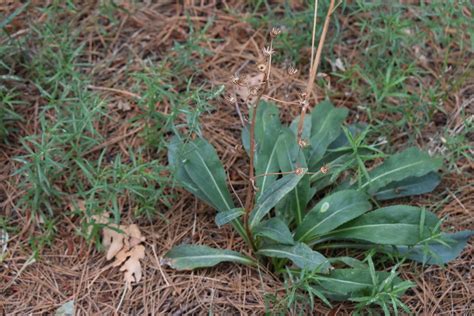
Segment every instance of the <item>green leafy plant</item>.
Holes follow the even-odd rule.
[[[169,163],[175,170],[176,179],[180,185],[217,211],[216,225],[231,224],[249,245],[252,256],[200,245],[180,245],[170,250],[165,257],[165,262],[175,269],[186,270],[213,266],[222,262],[235,262],[250,265],[270,263],[274,271],[295,279],[289,292],[294,294],[297,289],[304,289],[311,298],[318,297],[328,304],[330,300],[350,300],[356,302],[358,308],[374,304],[380,306],[385,313],[389,313],[389,305],[395,311],[408,308],[398,299],[412,284],[397,277],[398,264],[389,271],[376,271],[371,255],[376,252],[388,254],[393,257],[407,258],[427,264],[442,264],[456,257],[463,248],[472,232],[468,231],[454,234],[440,232],[441,220],[425,208],[403,205],[380,206],[378,202],[430,192],[440,183],[438,172],[442,165],[442,159],[430,156],[416,148],[409,148],[392,156],[387,156],[377,148],[377,144],[366,144],[370,128],[359,124],[345,124],[349,110],[335,107],[328,99],[317,105],[306,115],[330,15],[334,4],[332,0],[325,22],[317,51],[312,53],[310,76],[306,91],[301,97],[302,113],[288,126],[280,122],[277,105],[260,100],[269,83],[271,66],[273,38],[280,32],[272,30],[272,40],[267,51],[265,79],[257,88],[257,97],[250,107],[249,122],[242,132],[242,142],[249,156],[249,181],[244,203],[236,205],[226,184],[226,173],[213,146],[201,137],[190,141],[177,134],[171,141],[168,154]],[[327,257],[319,251],[338,248],[351,248],[371,251],[365,263],[350,257]]]

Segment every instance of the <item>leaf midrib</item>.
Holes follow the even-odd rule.
[[[341,229],[332,231],[324,235],[330,235],[342,232],[350,231],[351,230],[355,230],[363,228],[378,227],[392,226],[396,225],[407,226],[412,226],[419,227],[419,225],[418,224],[398,223],[385,223],[383,224],[372,224],[355,226]]]
[[[360,187],[361,189],[371,184],[382,177],[386,176],[398,171],[415,166],[419,164],[422,164],[427,162],[423,160],[411,164],[400,167],[384,173],[371,179]]]
[[[228,203],[221,191],[212,173],[207,166],[202,156],[199,151],[199,148],[193,143],[192,142],[193,145],[196,149],[196,153],[201,161],[205,169],[210,176],[214,185],[216,188],[222,200],[226,206],[228,210],[231,209],[231,208]]]
[[[309,230],[300,238],[297,240],[304,240],[304,238],[322,224],[334,216],[347,209],[348,208],[357,206],[359,204],[365,204],[365,200],[364,202],[360,202],[348,205],[338,210],[315,225]]]

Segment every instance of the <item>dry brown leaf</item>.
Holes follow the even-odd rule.
[[[145,248],[141,243],[145,241],[145,237],[142,235],[138,225],[134,224],[128,225],[119,225],[110,223],[110,214],[104,212],[103,214],[91,216],[94,223],[108,225],[102,229],[102,243],[106,250],[106,260],[116,259],[111,266],[116,267],[121,266],[119,270],[124,272],[124,279],[129,289],[131,289],[131,284],[134,283],[139,282],[142,276],[142,271],[140,262],[145,256]],[[82,201],[76,201],[76,205],[85,210],[85,203]],[[68,207],[73,208],[72,204]]]
[[[115,255],[115,260],[113,264],[114,267],[120,266],[130,255],[129,250],[124,248]]]
[[[103,232],[103,241],[102,241],[104,246],[107,250],[106,258],[107,260],[111,260],[123,247],[124,249],[124,240],[126,236],[126,235],[113,229],[106,227],[104,227]],[[122,230],[122,226],[117,227],[121,230]]]
[[[136,224],[133,224],[129,225],[125,232],[126,232],[129,237],[128,243],[129,241],[129,247],[131,248],[145,241],[145,237],[143,237],[137,225]]]
[[[145,247],[142,245],[138,245],[129,251],[130,258],[123,264],[119,271],[125,271],[124,278],[130,290],[131,288],[131,284],[134,283],[139,282],[142,276],[142,272],[141,268],[140,259],[143,259],[145,255]]]

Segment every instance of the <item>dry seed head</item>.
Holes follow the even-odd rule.
[[[293,76],[297,74],[298,73],[298,69],[295,68],[291,66],[287,69],[287,72],[289,76]]]
[[[298,168],[295,170],[295,174],[298,175],[300,175],[304,174],[305,171],[304,168]]]
[[[270,34],[272,38],[275,38],[276,37],[282,32],[281,28],[277,27],[273,27]]]
[[[299,104],[303,107],[307,107],[309,104],[308,100],[305,98],[306,99],[301,99],[299,100]]]
[[[262,63],[258,64],[257,67],[258,71],[262,72],[263,73],[265,72],[267,68],[266,64]]]
[[[275,53],[275,51],[270,47],[264,47],[262,50],[262,51],[264,55],[264,56],[269,57]]]
[[[320,168],[321,173],[326,174],[329,172],[329,166],[327,165],[325,165]]]
[[[309,146],[309,142],[306,140],[301,139],[298,141],[298,145],[301,147],[299,148],[305,148]]]

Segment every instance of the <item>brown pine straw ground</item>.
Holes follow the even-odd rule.
[[[160,257],[174,245],[189,242],[248,252],[242,240],[228,227],[218,229],[214,223],[214,211],[183,190],[177,189],[177,197],[171,210],[163,209],[164,219],[158,217],[152,221],[132,219],[128,209],[123,210],[123,223],[138,223],[147,238],[143,280],[130,291],[125,292],[122,273],[105,261],[105,256],[76,234],[81,219],[58,215],[58,234],[53,246],[44,248],[38,262],[27,264],[32,251],[28,245],[28,235],[36,229],[30,220],[28,211],[21,213],[14,209],[14,203],[21,194],[16,188],[18,178],[9,175],[18,165],[10,158],[22,154],[22,148],[13,142],[11,146],[1,145],[0,172],[0,214],[13,217],[22,231],[10,239],[7,256],[0,268],[0,310],[4,315],[51,314],[65,302],[73,299],[79,315],[104,315],[121,314],[142,315],[159,314],[180,315],[213,313],[217,315],[240,314],[262,314],[266,311],[264,293],[284,295],[283,283],[263,266],[259,269],[231,264],[189,272],[177,272],[160,264]],[[252,64],[258,62],[268,29],[255,30],[240,18],[223,12],[226,6],[244,10],[240,1],[219,2],[215,1],[178,4],[172,1],[157,1],[161,4],[134,4],[122,2],[133,14],[115,13],[122,22],[117,30],[104,26],[111,36],[103,37],[94,26],[95,1],[84,2],[78,24],[83,30],[83,40],[87,40],[87,60],[95,65],[92,71],[95,87],[112,88],[119,91],[98,90],[112,102],[134,102],[128,91],[134,79],[127,77],[127,72],[141,69],[144,58],[156,61],[169,50],[175,40],[185,40],[190,20],[197,30],[202,28],[210,16],[215,16],[215,22],[207,32],[208,38],[223,38],[224,42],[210,42],[209,47],[214,53],[203,61],[203,74],[198,81],[210,87],[228,82],[231,75],[248,61],[246,71],[253,73]],[[416,282],[417,286],[406,294],[404,301],[418,315],[468,315],[473,313],[472,247],[471,242],[459,258],[444,267],[432,266],[424,268],[414,263],[405,263],[402,268],[402,277]],[[236,191],[242,197],[247,171],[247,162],[240,140],[241,123],[234,108],[221,99],[214,104],[216,110],[201,117],[204,134],[217,149]],[[455,195],[456,189],[472,182],[472,163],[462,175],[446,175],[435,193],[407,200],[411,204],[428,206],[446,199],[437,215],[448,216],[445,226],[454,230],[473,229],[474,190],[470,187]],[[134,128],[127,120],[141,113],[136,106],[125,116],[112,109],[110,115],[121,123],[111,121],[104,125],[103,135],[111,134],[107,146],[110,153],[127,153],[121,149],[144,144],[139,132],[130,133]],[[288,121],[299,109],[294,103],[298,90],[304,88],[308,69],[302,69],[297,80],[288,87],[285,72],[281,65],[275,65],[269,96],[285,101],[279,103],[283,119]],[[366,117],[357,110],[358,101],[356,93],[348,97],[334,79],[330,87],[334,92],[333,103],[350,109],[353,118],[364,121]],[[37,91],[25,84],[25,99],[33,105],[22,114],[26,119],[21,127],[23,136],[35,132],[35,104],[41,104]],[[457,108],[472,97],[474,86],[472,82],[451,95],[444,105],[448,113],[456,113]],[[352,313],[351,303],[336,304],[332,310],[318,301],[313,314],[343,315]],[[357,43],[342,42],[337,48],[352,64],[357,62]],[[28,33],[28,19],[42,19],[27,12],[19,17],[16,27]],[[347,26],[345,38],[357,38],[357,31],[346,18],[343,24]],[[436,74],[441,72],[440,66],[434,61],[426,65]],[[435,135],[442,126],[430,125],[426,135]],[[405,136],[393,135],[398,147],[403,148]],[[314,92],[318,99],[323,98],[324,90],[320,87]],[[168,104],[157,104],[157,110],[166,113]],[[428,137],[419,140],[419,146],[430,146]],[[97,158],[98,152],[91,152],[88,157],[92,160]],[[447,80],[428,76],[426,81]],[[433,50],[440,49],[435,42],[429,42]],[[449,56],[456,65],[457,55]],[[131,69],[125,67],[131,57]],[[469,161],[460,161],[459,165],[467,165]],[[397,120],[388,115],[382,119]],[[190,15],[188,20],[184,15],[184,10]],[[456,123],[455,117],[448,119]]]

